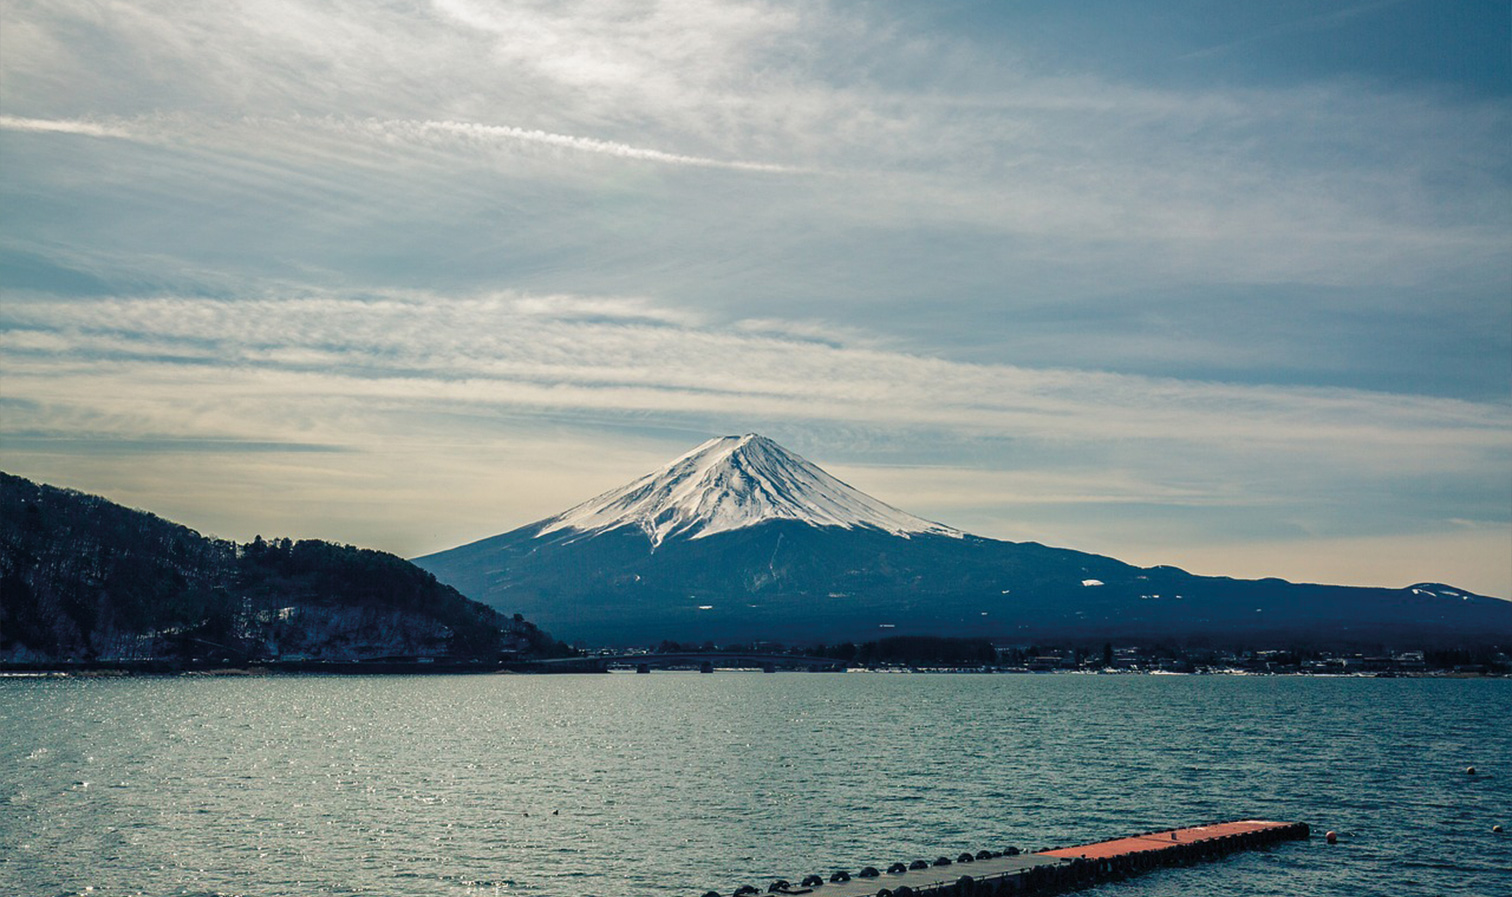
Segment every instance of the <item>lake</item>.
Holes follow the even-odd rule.
[[[1215,820],[1255,817],[1311,824],[1314,838],[1099,887],[1096,893],[1122,897],[1512,895],[1512,838],[1491,828],[1512,825],[1512,680],[1184,676],[781,674],[724,672],[586,675],[162,677],[99,679],[0,678],[0,895],[552,895],[558,897],[692,896],[785,878],[1012,845],[1031,850]]]

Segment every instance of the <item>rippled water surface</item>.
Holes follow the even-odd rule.
[[[1219,819],[1261,817],[1337,830],[1342,843],[1328,848],[1320,837],[1100,887],[1095,893],[1124,897],[1512,895],[1512,839],[1490,830],[1512,821],[1512,681],[1208,677],[661,673],[646,675],[64,679],[0,679],[0,894],[289,895],[696,895],[816,872],[1012,845],[1036,849]]]

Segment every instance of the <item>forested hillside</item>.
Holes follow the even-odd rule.
[[[93,496],[0,473],[0,661],[27,662],[62,660],[365,660],[400,657],[494,660],[502,654],[553,655],[567,650],[530,623],[469,600],[422,570],[395,555],[316,540],[256,539],[244,545],[205,537],[191,529]]]

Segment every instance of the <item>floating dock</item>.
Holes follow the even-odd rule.
[[[1254,820],[1242,820],[1145,833],[1140,835],[1078,846],[1049,848],[1035,853],[985,850],[891,864],[885,869],[867,867],[858,871],[837,871],[824,875],[811,874],[794,882],[779,880],[762,889],[746,884],[729,893],[735,897],[763,894],[809,894],[815,897],[984,897],[1062,893],[1161,867],[1183,865],[1278,842],[1310,837],[1307,824]],[[722,892],[708,891],[703,897],[727,897]]]

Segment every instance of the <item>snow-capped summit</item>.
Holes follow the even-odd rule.
[[[869,527],[899,536],[922,533],[960,537],[960,532],[899,510],[858,491],[771,440],[755,434],[714,438],[660,469],[541,522],[537,536],[566,531],[597,533],[632,525],[643,531],[655,547],[672,535],[695,539],[775,520],[793,520],[819,527]]]

